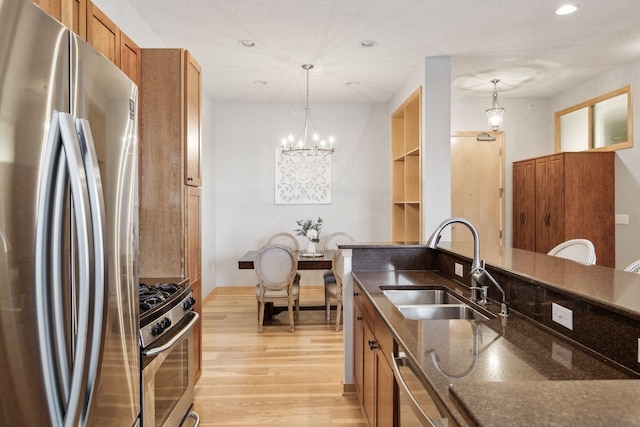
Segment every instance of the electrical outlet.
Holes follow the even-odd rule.
[[[629,223],[629,215],[625,214],[615,214],[615,224],[621,224],[628,225]]]
[[[552,302],[552,320],[557,323],[573,331],[573,314],[572,310]]]
[[[463,277],[463,268],[462,264],[456,263],[454,265],[454,270],[455,274],[459,276],[459,277]]]

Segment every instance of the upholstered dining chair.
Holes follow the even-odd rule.
[[[297,264],[297,253],[284,246],[267,244],[259,249],[254,260],[254,267],[258,280],[255,290],[258,312],[258,332],[262,332],[264,319],[265,303],[287,302],[291,332],[294,332],[294,322],[293,303],[296,307],[296,319],[299,320],[299,283],[294,283]]]
[[[337,232],[329,235],[323,246],[324,251],[331,250],[337,250],[340,244],[350,243],[354,241],[353,237],[346,233],[342,232]],[[324,283],[325,281],[325,286],[329,283],[335,281],[334,276],[333,270],[328,270],[323,273]],[[327,311],[327,322],[329,319],[329,314]]]
[[[287,246],[292,251],[297,254],[299,254],[300,247],[297,238],[293,235],[289,233],[284,232],[280,232],[273,235],[268,239],[267,244]],[[297,269],[297,264],[295,278],[296,282],[299,282],[301,276]]]
[[[564,258],[588,265],[592,265],[596,263],[596,255],[594,246],[592,242],[586,239],[572,239],[559,244],[548,252],[548,255]]]
[[[332,260],[333,281],[325,281],[325,301],[327,321],[330,321],[330,300],[336,300],[336,331],[340,330],[343,294],[343,278],[342,271],[343,265],[342,250],[338,249],[334,254]]]
[[[630,264],[629,266],[624,269],[624,271],[634,273],[640,274],[640,259],[639,259]]]

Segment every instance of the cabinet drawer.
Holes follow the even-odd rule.
[[[360,309],[365,319],[372,329],[374,328],[374,309],[370,301],[369,301],[361,287],[356,283],[354,283],[354,302]]]
[[[386,360],[391,366],[392,360],[392,355],[394,351],[394,341],[393,336],[390,330],[379,315],[376,313],[375,315],[374,332],[378,345]]]

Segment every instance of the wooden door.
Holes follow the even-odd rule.
[[[192,186],[201,186],[201,95],[202,91],[201,84],[201,68],[195,59],[187,52],[185,52],[185,136],[186,140],[185,147],[185,184]]]
[[[512,247],[532,251],[536,250],[535,234],[536,230],[535,221],[535,208],[536,204],[535,189],[535,160],[528,160],[513,163],[513,238]]]
[[[546,253],[558,244],[565,240],[564,229],[564,159],[562,155],[558,155],[535,159],[535,171],[536,179],[535,183],[536,203],[536,252]]]
[[[451,143],[451,208],[452,216],[467,218],[476,228],[480,237],[482,245],[493,248],[503,248],[504,242],[502,236],[504,225],[504,162],[502,154],[504,149],[504,132],[483,133],[491,137],[492,141],[479,139],[480,132],[460,132],[452,134]],[[472,235],[466,227],[453,225],[452,230],[452,241],[473,241]]]
[[[117,66],[120,67],[120,56],[121,34],[119,28],[99,9],[90,1],[87,1],[87,42],[106,57]]]

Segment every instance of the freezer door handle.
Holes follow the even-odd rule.
[[[88,349],[88,361],[85,387],[87,391],[84,402],[82,406],[80,419],[84,422],[88,415],[88,411],[97,386],[96,382],[100,366],[100,357],[104,344],[104,331],[106,319],[106,312],[105,307],[107,296],[106,270],[105,221],[106,215],[102,184],[98,161],[90,125],[86,119],[75,119],[75,126],[86,175],[87,189],[89,201],[90,219],[92,233],[93,253],[93,263],[92,267],[93,279],[90,286],[86,290],[93,305],[91,313],[93,318],[90,324],[92,329]]]
[[[90,214],[86,177],[81,151],[73,125],[73,119],[68,113],[53,112],[43,163],[43,173],[39,184],[36,235],[36,296],[39,348],[44,377],[49,412],[53,425],[73,426],[77,424],[82,399],[85,393],[86,354],[89,319],[90,298],[85,288],[90,283],[91,269],[90,228],[89,224]],[[60,309],[62,298],[62,272],[65,268],[77,271],[77,295],[73,322],[76,326],[71,343],[72,357],[66,357],[67,333],[64,324],[64,315]],[[62,229],[67,185],[69,189],[77,264],[64,267],[61,252]]]

